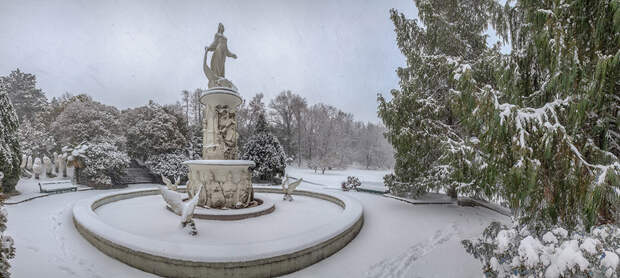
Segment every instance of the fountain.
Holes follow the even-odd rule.
[[[253,161],[245,160],[238,160],[236,113],[239,106],[242,102],[236,87],[228,80],[224,78],[224,64],[227,57],[238,57],[227,49],[227,38],[223,35],[224,27],[220,24],[212,44],[204,49],[203,70],[209,82],[209,89],[201,96],[200,101],[204,107],[202,160],[192,160],[184,162],[189,168],[188,194],[191,198],[202,188],[199,198],[198,205],[202,207],[212,208],[241,209],[257,204],[253,197],[253,192],[249,168],[255,165]],[[207,63],[209,51],[214,51],[211,60],[211,68]]]
[[[224,27],[220,23],[214,42],[206,48],[203,63],[204,72],[209,81],[209,89],[200,97],[205,109],[203,128],[203,159],[183,162],[190,168],[187,192],[191,200],[184,202],[184,193],[174,191],[178,182],[169,187],[141,188],[111,192],[80,200],[72,207],[73,221],[77,230],[85,239],[102,252],[138,269],[165,277],[273,277],[293,272],[313,264],[340,250],[356,237],[364,224],[363,209],[358,201],[338,192],[306,189],[296,190],[301,180],[289,184],[288,188],[265,186],[252,186],[249,168],[255,165],[253,161],[237,160],[237,143],[236,112],[242,100],[236,87],[224,77],[224,64],[226,57],[237,57],[227,49],[227,39],[223,35]],[[179,233],[178,216],[173,214],[181,214],[183,223],[191,223],[192,234]],[[207,65],[207,53],[214,51],[209,67]],[[260,216],[260,220],[240,220]],[[279,208],[277,213],[273,213],[276,203]]]

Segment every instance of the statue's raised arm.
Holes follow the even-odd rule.
[[[209,82],[208,88],[219,87],[224,87],[231,88],[236,90],[236,88],[230,81],[225,78],[225,65],[226,57],[230,57],[236,59],[237,55],[229,51],[227,44],[227,38],[223,35],[224,31],[224,27],[222,23],[219,23],[217,33],[215,34],[213,42],[207,47],[205,47],[205,52],[203,62],[203,70]],[[210,68],[207,63],[208,57],[208,52],[213,51],[211,59]]]

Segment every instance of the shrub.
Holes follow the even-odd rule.
[[[361,186],[361,184],[360,180],[356,177],[352,176],[348,176],[346,181],[342,181],[341,186],[343,191],[348,191],[352,189],[356,190],[357,191],[359,186]]]
[[[577,231],[569,232],[560,226],[556,225],[537,232],[528,226],[516,225],[509,227],[493,221],[485,230],[481,239],[463,241],[466,251],[482,262],[484,277],[544,277],[548,278],[561,277],[620,277],[619,257],[620,253],[620,227],[613,225],[603,225],[592,228],[590,233],[586,233]]]
[[[257,122],[256,133],[250,137],[243,147],[243,153],[240,159],[247,160],[251,160],[255,162],[255,167],[251,168],[253,176],[254,177],[261,180],[272,180],[276,174],[283,174],[286,166],[286,155],[282,146],[277,138],[267,131],[267,127],[264,117],[261,113]]]
[[[123,152],[119,151],[115,145],[105,142],[101,142],[99,143],[86,143],[85,145],[83,157],[82,156],[84,169],[81,174],[86,178],[89,185],[109,185],[118,184],[121,176],[124,175],[124,169],[129,166],[129,157]]]
[[[5,208],[2,200],[0,200],[0,277],[9,278],[10,274],[8,270],[10,267],[9,260],[15,257],[15,251],[14,242],[11,236],[5,233],[7,220],[7,212]]]
[[[162,154],[149,156],[145,163],[147,168],[153,173],[157,175],[161,175],[174,178],[178,177],[182,178],[187,176],[188,172],[188,167],[182,163],[188,160],[187,156],[183,154],[179,153],[168,153],[166,154]]]

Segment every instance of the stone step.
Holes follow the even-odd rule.
[[[153,183],[157,182],[156,177],[149,172],[148,169],[140,167],[131,167],[125,169],[125,175],[121,178],[121,182],[124,184],[149,183]]]

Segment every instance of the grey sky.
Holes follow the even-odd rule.
[[[262,91],[268,99],[285,89],[304,96],[310,104],[321,102],[333,105],[355,115],[356,119],[377,122],[376,107],[376,93],[386,94],[398,85],[395,68],[404,65],[404,57],[397,48],[392,24],[389,18],[389,8],[396,8],[410,17],[418,14],[412,0],[369,1],[363,0],[339,1],[61,1],[0,1],[0,64],[0,75],[6,75],[18,67],[23,71],[36,74],[39,84],[49,97],[59,96],[65,92],[91,94],[97,101],[123,108],[145,105],[150,98],[161,103],[173,103],[180,99],[180,92],[184,89],[206,88],[207,82],[201,69],[204,47],[212,41],[218,22],[224,23],[230,49],[240,57],[236,60],[227,59],[226,76],[235,83],[246,100]]]

